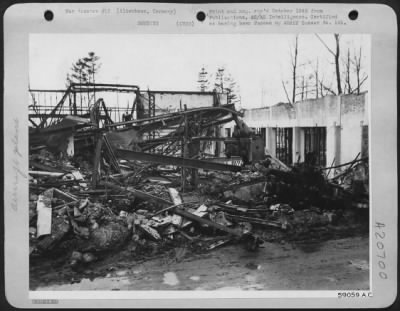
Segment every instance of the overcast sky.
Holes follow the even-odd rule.
[[[224,66],[237,82],[240,87],[240,92],[243,108],[252,108],[272,105],[282,101],[287,101],[282,85],[282,81],[290,81],[290,48],[293,44],[295,35],[272,34],[252,35],[247,34],[221,35],[182,35],[92,34],[35,34],[30,36],[30,88],[35,89],[56,89],[65,88],[66,75],[75,61],[93,50],[101,59],[101,68],[95,82],[104,83],[138,84],[142,90],[157,90],[198,91],[198,73],[204,64],[209,73],[215,72],[218,66]],[[300,35],[299,36],[299,63],[303,64],[318,59],[320,69],[327,84],[333,83],[334,64],[332,56],[314,34]],[[369,35],[341,35],[342,54],[344,55],[349,47],[351,52],[362,47],[364,67],[367,73],[369,69]],[[333,34],[319,35],[333,50],[335,45]],[[303,65],[303,71],[311,71],[311,65]]]

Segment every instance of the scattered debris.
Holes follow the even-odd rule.
[[[357,156],[354,161],[339,166],[321,169],[304,163],[288,166],[268,153],[264,154],[264,148],[252,148],[252,144],[259,144],[260,140],[239,118],[232,105],[192,109],[117,123],[109,119],[102,127],[92,120],[69,116],[46,128],[39,128],[30,132],[31,144],[29,167],[30,185],[29,220],[30,256],[65,256],[67,263],[74,269],[104,258],[114,251],[125,247],[133,257],[142,258],[172,254],[171,261],[180,261],[190,252],[206,252],[229,243],[242,243],[248,251],[256,251],[264,241],[300,240],[350,230],[368,214],[368,161]],[[212,134],[217,124],[235,121],[238,127],[234,137],[227,139]],[[216,146],[225,143],[228,158],[222,159],[208,153],[205,141],[214,142]],[[172,271],[164,274],[164,283],[173,286],[180,282]],[[323,172],[328,169],[336,174],[330,180]],[[249,262],[248,269],[259,269],[258,265]],[[241,159],[239,165],[232,164],[235,156]],[[153,136],[155,129],[163,133],[160,137]],[[200,280],[197,275],[190,280]]]
[[[200,276],[191,276],[189,279],[193,281],[199,281],[200,280]]]
[[[175,273],[173,272],[168,272],[164,274],[163,283],[172,286],[174,286],[179,284],[179,281]]]
[[[356,269],[361,270],[369,270],[369,265],[368,261],[364,260],[359,260],[351,261],[351,259],[348,263],[356,268]]]

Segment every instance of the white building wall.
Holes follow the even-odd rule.
[[[361,150],[362,140],[362,125],[368,125],[368,119],[365,108],[367,96],[348,95],[341,97],[341,129],[341,146],[340,151],[341,163],[345,163],[354,159]]]
[[[249,127],[262,128],[266,128],[266,148],[275,156],[275,128],[280,127],[293,127],[293,161],[296,162],[300,154],[300,161],[304,161],[304,127],[326,127],[327,132],[326,143],[326,163],[328,167],[334,160],[336,165],[348,162],[354,159],[361,150],[362,140],[362,125],[368,125],[369,121],[367,93],[363,93],[359,95],[326,96],[318,99],[306,100],[302,102],[298,102],[291,106],[287,104],[280,104],[273,106],[261,108],[245,110],[243,120]]]
[[[181,108],[184,109],[184,105],[186,105],[188,109],[207,107],[211,107],[214,106],[214,97],[218,96],[220,104],[223,105],[227,104],[227,94],[218,94],[203,92],[205,93],[196,93],[184,92],[180,93],[176,92],[167,92],[153,91],[152,94],[154,94],[155,100],[156,109],[160,109],[165,110],[172,112],[180,110]],[[143,94],[146,95],[146,92]]]

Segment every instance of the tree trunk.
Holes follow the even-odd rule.
[[[296,75],[297,63],[298,45],[298,37],[296,34],[295,42],[295,46],[293,64],[293,88],[292,97],[292,101],[293,105],[295,103],[296,95]]]
[[[356,58],[356,68],[357,84],[357,95],[361,94],[360,93],[361,82],[360,81],[361,62],[361,46],[360,48],[360,52],[358,60]]]
[[[340,69],[339,65],[340,59],[340,53],[339,38],[339,34],[334,34],[336,42],[336,46],[335,61],[336,73],[337,83],[338,95],[342,94],[341,80],[340,75]]]

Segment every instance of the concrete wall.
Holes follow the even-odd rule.
[[[326,96],[322,98],[305,100],[301,102],[297,102],[292,106],[288,104],[281,103],[270,107],[251,109],[245,110],[243,120],[249,127],[260,128],[266,128],[266,147],[274,156],[275,152],[275,127],[293,127],[293,162],[300,156],[300,161],[304,161],[304,127],[326,127],[326,161],[329,166],[335,158],[335,164],[345,163],[352,160],[361,151],[362,141],[362,125],[369,125],[367,93],[363,93],[359,95]],[[224,126],[227,127],[233,127],[232,123]]]
[[[207,92],[202,93],[198,92],[151,92],[154,94],[155,98],[156,109],[160,109],[166,111],[172,112],[177,111],[184,108],[184,104],[189,109],[205,107],[210,107],[214,106],[214,100],[215,96],[219,96],[220,104],[223,105],[227,103],[227,94],[215,94]]]
[[[328,126],[338,121],[339,115],[340,96],[325,96],[324,98],[314,99],[296,103],[295,105],[296,115],[296,126],[304,127],[315,126]]]
[[[357,118],[366,125],[368,124],[367,93],[363,93],[359,95],[326,96],[322,98],[306,100],[301,102],[297,102],[291,107],[290,105],[281,103],[273,106],[262,108],[248,109],[244,110],[244,116],[243,120],[251,127],[285,127],[296,126],[300,127],[321,126],[326,126],[331,125],[335,122],[340,126],[342,117],[351,116],[350,120]]]
[[[362,96],[351,95],[347,96],[342,96],[341,107],[341,145],[340,152],[341,162],[344,163],[352,160],[361,151],[362,141],[362,125],[368,125],[367,109],[365,109],[366,105],[365,105],[367,96]]]

